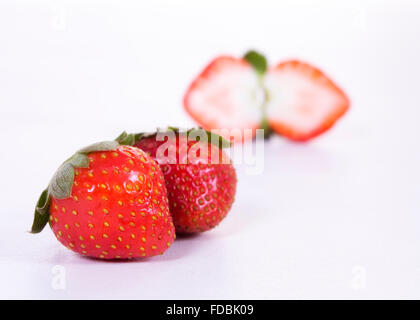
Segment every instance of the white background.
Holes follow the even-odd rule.
[[[229,1],[6,1],[0,3],[0,198],[0,298],[134,298],[138,299],[229,298],[420,298],[420,152],[419,143],[420,5],[407,1]],[[58,165],[78,148],[96,141],[110,139],[123,131],[144,131],[168,125],[188,126],[194,124],[182,109],[182,97],[188,84],[209,60],[222,53],[240,55],[250,48],[260,49],[272,64],[288,58],[303,59],[320,67],[346,90],[352,101],[351,110],[330,132],[306,144],[293,144],[277,138],[265,145],[265,165],[263,175],[246,175],[245,166],[237,165],[239,181],[235,205],[225,221],[214,230],[198,236],[178,239],[163,256],[134,262],[98,262],[78,256],[60,245],[47,227],[40,235],[28,235],[36,200]],[[55,265],[65,267],[66,289],[57,291],[52,284]]]

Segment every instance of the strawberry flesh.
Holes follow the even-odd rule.
[[[255,130],[259,126],[261,119],[261,112],[262,98],[258,75],[253,67],[246,60],[225,56],[220,56],[212,61],[191,84],[184,98],[184,105],[186,110],[193,119],[206,130],[219,129],[236,129],[240,130],[247,129]],[[232,139],[242,140],[244,133],[241,138],[237,136]],[[225,135],[226,140],[233,138]]]
[[[323,73],[318,69],[304,62],[294,60],[280,63],[276,67],[269,69],[263,80],[264,85],[268,94],[266,109],[269,126],[277,133],[295,141],[306,141],[324,132],[328,129],[346,112],[349,107],[349,100],[341,89],[336,85]]]

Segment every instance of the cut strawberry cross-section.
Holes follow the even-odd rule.
[[[264,78],[264,84],[267,94],[266,114],[269,126],[276,132],[290,139],[297,141],[304,141],[314,137],[322,133],[328,129],[345,113],[349,106],[349,101],[343,91],[338,87],[318,69],[300,61],[293,60],[280,63],[275,67],[268,70]]]
[[[343,91],[318,69],[306,63],[295,60],[287,61],[267,69],[267,63],[265,57],[254,51],[250,51],[241,59],[225,56],[220,56],[212,61],[191,84],[184,98],[184,105],[186,110],[194,119],[197,123],[207,130],[218,129],[235,129],[242,133],[240,137],[225,136],[222,131],[218,133],[236,142],[246,140],[245,129],[251,129],[253,138],[256,129],[261,128],[271,130],[285,137],[295,141],[306,141],[328,130],[349,108],[349,100]]]
[[[237,129],[241,130],[246,129],[250,129],[254,130],[259,127],[261,119],[261,106],[263,103],[263,98],[260,85],[260,78],[253,67],[246,60],[225,56],[220,56],[212,61],[191,84],[184,98],[184,105],[186,110],[194,120],[206,130],[219,129]]]

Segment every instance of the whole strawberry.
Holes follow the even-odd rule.
[[[174,226],[169,211],[164,180],[159,166],[144,152],[137,148],[127,145],[130,137],[120,143],[114,141],[102,142],[80,150],[62,164],[53,177],[48,187],[42,194],[36,207],[32,233],[41,232],[48,220],[56,237],[63,245],[80,254],[103,259],[127,259],[141,257],[148,257],[163,253],[172,243],[175,237]]]
[[[213,228],[223,220],[229,211],[233,203],[236,190],[237,179],[235,170],[230,160],[221,147],[220,142],[227,144],[228,142],[217,136],[203,130],[195,129],[183,133],[174,128],[152,134],[137,134],[134,145],[150,154],[150,156],[158,162],[162,170],[167,187],[170,210],[177,232],[184,233],[202,232]],[[200,131],[206,135],[209,139],[197,141],[192,135],[197,136]],[[211,138],[216,136],[216,143],[211,143]],[[161,140],[158,135],[167,137]]]

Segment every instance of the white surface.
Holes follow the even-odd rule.
[[[134,2],[46,1],[31,2],[1,1],[0,8],[0,121],[1,150],[0,298],[286,298],[420,298],[420,191],[419,104],[420,44],[418,40],[420,5],[405,1],[353,1],[338,5],[333,2],[258,2],[258,8],[251,2],[203,1],[182,1],[176,5],[169,1]],[[333,130],[309,144],[299,145],[275,139],[266,145],[264,174],[247,176],[243,166],[238,166],[239,182],[236,203],[226,219],[216,230],[198,236],[180,239],[162,256],[143,261],[126,263],[97,262],[76,255],[60,245],[48,229],[36,236],[24,232],[30,228],[35,201],[60,162],[78,148],[92,142],[114,137],[123,130],[136,131],[169,124],[183,126],[193,124],[181,108],[182,96],[189,82],[208,61],[219,53],[241,54],[250,47],[262,50],[272,63],[291,57],[304,59],[326,70],[348,93],[352,101],[351,110]],[[52,270],[55,265],[65,266],[66,290],[54,290]]]

